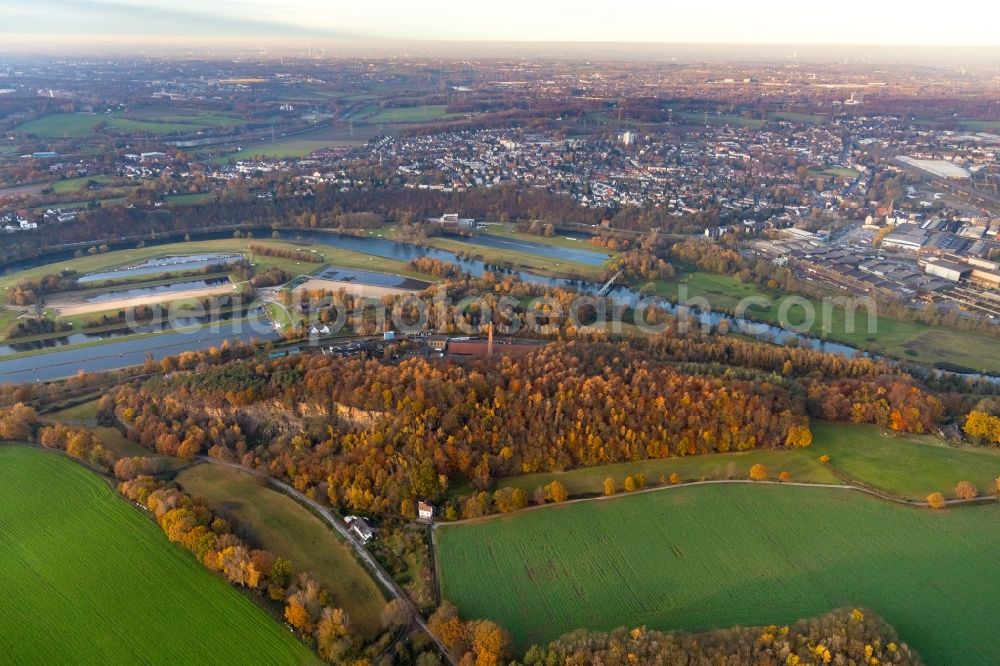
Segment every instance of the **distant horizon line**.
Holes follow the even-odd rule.
[[[667,42],[600,40],[448,40],[347,37],[331,38],[290,38],[283,36],[248,37],[244,36],[180,37],[170,35],[112,34],[80,36],[55,33],[0,33],[0,53],[51,56],[75,55],[224,56],[252,54],[266,58],[299,57],[310,52],[331,57],[364,55],[382,57],[472,56],[493,58],[535,56],[586,58],[593,57],[675,58],[682,56],[717,59],[755,58],[770,61],[856,62],[878,58],[878,64],[930,64],[953,65],[972,59],[978,64],[1000,64],[1000,48],[986,44],[826,43],[770,42]]]
[[[584,46],[592,45],[632,47],[704,47],[717,46],[740,47],[772,47],[821,48],[839,47],[960,49],[965,50],[1000,49],[1000,44],[976,43],[865,42],[835,41],[811,42],[779,41],[666,41],[595,39],[586,40],[564,39],[539,40],[535,39],[481,39],[477,40],[404,38],[367,36],[296,37],[269,35],[202,35],[198,36],[163,34],[130,34],[108,33],[81,35],[73,33],[46,33],[6,32],[0,31],[0,39],[36,44],[39,38],[77,44],[98,44],[111,41],[134,43],[167,41],[182,47],[186,44],[210,42],[284,43],[305,49],[309,43],[318,48],[331,48],[335,45],[349,45],[353,48],[359,44],[395,46],[406,45],[422,46],[445,45],[451,46],[482,45]]]

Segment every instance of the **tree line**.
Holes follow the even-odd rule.
[[[586,664],[723,664],[804,666],[808,664],[856,664],[918,666],[923,663],[915,651],[901,641],[892,627],[870,611],[855,608],[835,610],[818,618],[802,620],[790,625],[723,629],[697,634],[655,631],[644,627],[620,628],[608,633],[580,630],[569,633],[544,646],[532,646],[518,663],[524,666],[582,666]]]

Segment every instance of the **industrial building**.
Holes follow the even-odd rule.
[[[958,282],[967,276],[971,274],[972,270],[971,266],[944,259],[937,259],[926,262],[924,266],[925,272],[930,275],[954,282]]]
[[[881,244],[882,248],[910,252],[919,252],[927,242],[928,238],[927,232],[915,224],[904,224],[896,227],[896,229],[884,237]]]
[[[904,156],[897,156],[896,160],[904,165],[918,169],[937,177],[949,179],[968,179],[971,175],[969,171],[948,161],[944,160],[921,159]]]

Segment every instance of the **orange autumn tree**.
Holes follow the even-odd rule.
[[[457,653],[465,651],[465,630],[456,607],[445,600],[440,607],[434,612],[428,620],[428,626],[432,633],[441,641],[449,651]]]
[[[32,407],[19,403],[10,407],[0,410],[0,440],[23,441],[29,441],[38,422],[37,414]]]
[[[961,481],[956,485],[955,492],[956,497],[967,500],[972,499],[978,496],[978,491],[974,484],[968,481]]]
[[[305,631],[308,623],[308,612],[304,604],[298,595],[293,595],[287,599],[287,605],[284,613],[286,621],[293,627],[301,631]]]

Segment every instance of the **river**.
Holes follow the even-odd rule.
[[[268,321],[258,319],[241,319],[234,321],[228,321],[195,330],[179,330],[86,347],[74,347],[0,361],[0,383],[20,383],[36,381],[47,381],[73,375],[80,371],[93,372],[115,369],[142,364],[149,355],[158,360],[168,356],[175,356],[184,351],[203,350],[220,345],[225,339],[247,341],[252,339],[273,340],[278,337]]]
[[[0,382],[16,382],[53,379],[74,374],[80,370],[91,371],[112,369],[142,363],[147,353],[153,353],[157,359],[186,350],[203,350],[234,334],[221,332],[210,337],[188,333],[172,332],[144,338],[109,343],[98,347],[58,350],[42,355],[19,359],[0,360]],[[305,244],[316,243],[406,262],[419,257],[430,257],[459,265],[464,271],[477,278],[488,271],[515,275],[524,282],[552,287],[563,287],[594,294],[602,285],[563,278],[552,278],[520,270],[508,270],[488,265],[478,259],[463,259],[449,251],[403,243],[371,236],[356,237],[315,230],[283,230],[281,239]],[[731,329],[759,339],[782,344],[794,339],[800,346],[850,357],[864,353],[848,345],[822,340],[769,324],[739,320],[735,316],[713,311],[694,313],[704,322],[716,327],[726,321]],[[644,300],[675,314],[678,307],[665,299],[644,297],[628,287],[613,287],[607,295],[617,302],[632,305]],[[1000,382],[1000,377],[938,371],[942,374]],[[277,337],[266,324],[260,323],[257,337],[264,339]],[[552,258],[558,257],[560,248],[553,248]],[[240,333],[240,339],[249,339],[252,334]],[[232,323],[221,325],[224,332]]]

